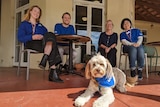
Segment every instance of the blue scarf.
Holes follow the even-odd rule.
[[[103,87],[110,87],[114,85],[115,83],[114,78],[113,77],[109,78],[108,78],[105,76],[101,78],[95,78],[99,85]]]

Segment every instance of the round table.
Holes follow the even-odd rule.
[[[83,75],[79,75],[81,74],[75,72],[73,69],[73,50],[72,49],[73,43],[85,43],[91,40],[90,37],[86,36],[78,35],[57,35],[56,38],[58,43],[69,43],[69,73],[76,74],[81,76]]]
[[[157,41],[153,42],[145,43],[148,45],[156,46],[160,46],[160,41]]]

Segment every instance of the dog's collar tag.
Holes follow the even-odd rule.
[[[107,77],[105,76],[101,78],[95,78],[99,85],[103,87],[110,87],[114,86],[115,82],[113,77],[109,78],[105,78]]]

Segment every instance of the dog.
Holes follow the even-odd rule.
[[[117,68],[112,68],[112,67],[109,61],[103,56],[99,54],[98,54],[94,56],[88,61],[88,62],[85,69],[85,75],[86,79],[90,79],[89,85],[85,92],[76,98],[74,104],[77,107],[82,107],[85,103],[89,101],[92,96],[93,98],[94,93],[98,91],[101,95],[98,99],[94,101],[93,106],[94,107],[107,107],[112,103],[114,102],[115,98],[113,92],[113,88],[115,87],[121,92],[125,92],[126,90],[125,85],[126,81],[126,77],[125,76],[121,70]],[[120,75],[121,75],[122,79],[117,76]],[[117,82],[116,80],[117,77]],[[114,73],[115,72],[117,73]]]
[[[93,107],[107,107],[113,102],[115,98],[113,92],[113,88],[116,88],[119,92],[124,93],[127,91],[126,86],[128,86],[133,87],[136,83],[137,85],[138,77],[139,76],[133,77],[126,77],[125,73],[123,71],[116,67],[112,67],[109,61],[104,57],[98,53],[98,54],[92,57],[88,62],[85,69],[85,75],[86,79],[90,79],[89,85],[88,87],[83,94],[82,94],[75,99],[74,105],[78,107],[82,107],[86,102],[88,102],[91,97],[93,97],[94,93],[98,91],[100,92],[101,96],[93,103]],[[104,82],[102,81],[105,80]],[[105,82],[106,81],[108,82]]]

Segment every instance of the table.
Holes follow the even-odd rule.
[[[160,41],[153,41],[155,42],[150,42],[146,43],[146,45],[155,46],[160,46]],[[160,75],[160,71],[154,71],[159,73],[157,74]]]
[[[160,41],[157,41],[153,42],[145,43],[148,45],[156,46],[160,46]]]
[[[72,49],[73,43],[85,43],[91,40],[88,36],[76,35],[57,35],[56,38],[58,43],[69,43],[69,73],[76,74],[82,76],[82,75],[78,73],[73,70],[73,50]]]

